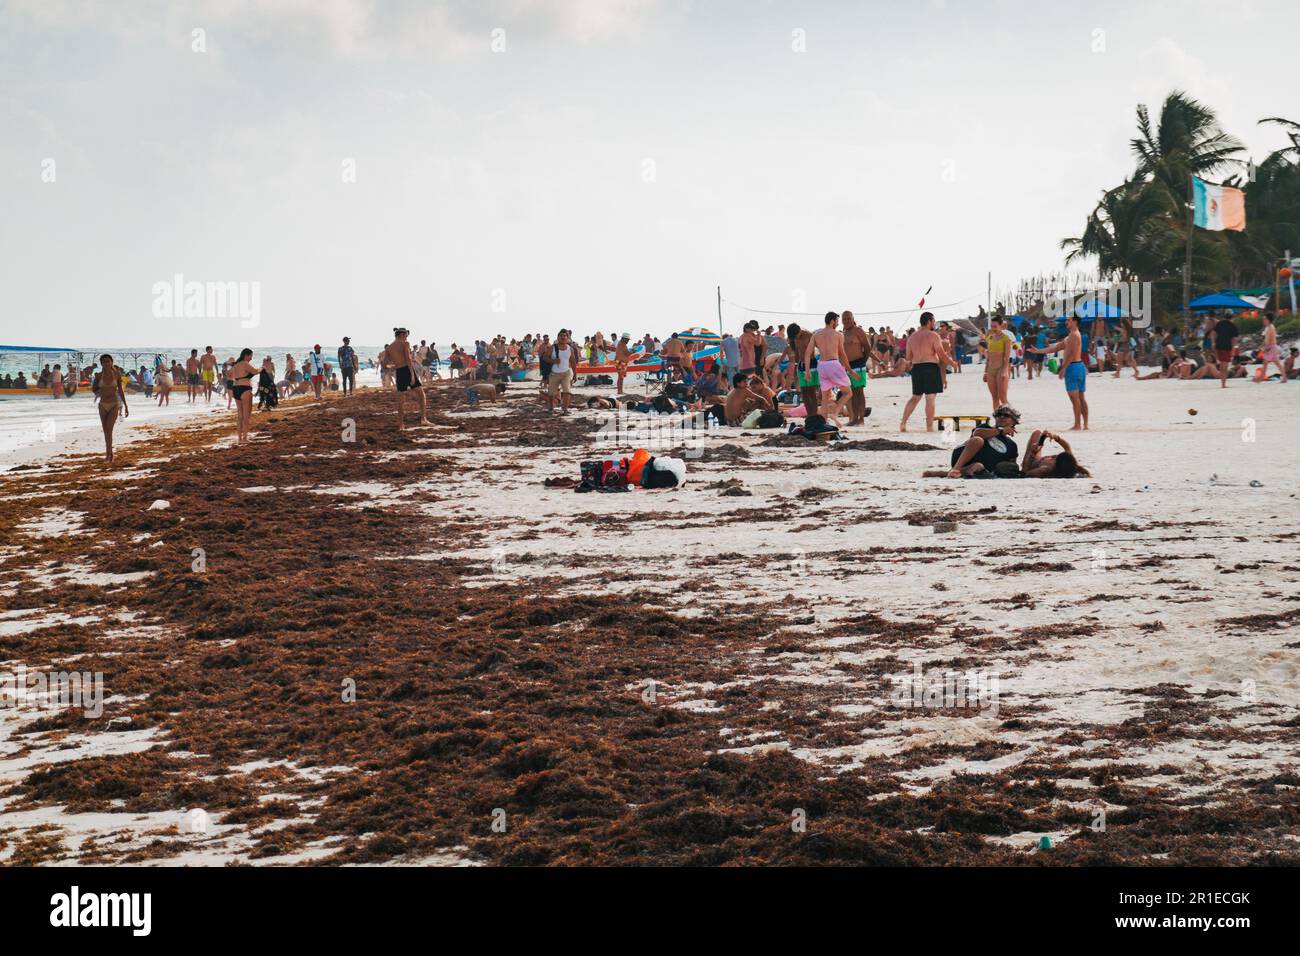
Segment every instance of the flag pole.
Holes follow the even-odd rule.
[[[1194,180],[1194,175],[1189,172],[1188,217],[1188,228],[1185,260],[1183,290],[1183,323],[1187,322],[1190,316],[1190,300],[1193,238],[1194,232],[1195,197]]]
[[[720,284],[717,288],[717,306],[719,325],[719,331],[720,337],[723,333],[723,325],[721,305],[721,297]]]

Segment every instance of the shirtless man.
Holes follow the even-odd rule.
[[[921,314],[919,328],[908,337],[906,356],[912,367],[912,394],[903,411],[900,432],[906,432],[908,419],[924,395],[926,409],[926,431],[934,431],[936,395],[945,389],[941,371],[954,361],[945,346],[943,338],[933,329],[934,317],[930,311]]]
[[[849,362],[848,372],[851,383],[851,413],[849,425],[863,425],[870,410],[866,407],[865,388],[868,373],[867,365],[870,352],[870,341],[865,331],[859,326],[850,310],[845,310],[841,316],[844,332],[844,349]]]
[[[774,393],[763,384],[759,378],[748,373],[738,371],[733,378],[733,388],[728,394],[724,407],[725,418],[728,425],[739,427],[747,415],[756,410],[765,410],[773,408]]]
[[[1087,367],[1082,360],[1082,344],[1078,318],[1072,315],[1067,318],[1068,333],[1065,338],[1051,346],[1043,348],[1031,347],[1032,351],[1039,354],[1046,354],[1062,350],[1062,366],[1059,375],[1064,379],[1066,390],[1072,406],[1074,417],[1074,424],[1071,430],[1088,430],[1088,406],[1086,400]]]
[[[744,374],[749,375],[760,373],[764,366],[763,358],[766,346],[763,338],[759,332],[759,326],[757,320],[752,320],[746,324],[738,342],[739,354],[739,371]]]
[[[791,323],[787,328],[787,347],[786,352],[791,367],[795,373],[795,380],[808,415],[817,414],[820,406],[820,392],[815,382],[816,369],[807,367],[804,356],[812,339],[811,333],[800,328],[799,324]]]
[[[1237,353],[1237,345],[1239,338],[1239,332],[1236,326],[1226,315],[1213,326],[1212,333],[1215,355],[1220,371],[1221,388],[1226,388],[1226,378],[1231,377],[1237,377],[1232,370],[1232,365]]]
[[[623,333],[618,340],[615,350],[615,364],[617,376],[616,389],[616,394],[622,394],[627,371],[632,359],[632,353],[629,345],[630,337],[627,333]]]
[[[995,409],[1008,403],[1008,394],[1010,371],[1010,363],[1014,338],[1005,330],[1001,317],[993,316],[990,321],[990,330],[984,338],[987,358],[983,379],[987,386]]]
[[[472,405],[487,401],[494,401],[504,397],[507,387],[502,381],[493,383],[483,383],[473,384],[466,387],[466,398],[468,403]]]
[[[840,398],[836,400],[829,398],[823,402],[821,414],[832,422],[838,430],[843,427],[838,419],[850,395],[851,382],[847,373],[849,362],[844,346],[844,337],[837,327],[839,316],[830,311],[825,316],[824,327],[811,335],[804,353],[804,364],[810,367],[815,349],[819,356],[818,366],[819,388],[824,398],[836,388],[842,389]]]
[[[199,387],[202,381],[200,371],[200,362],[197,349],[192,349],[190,356],[186,361],[185,367],[189,399],[189,403],[195,403]]]
[[[1276,365],[1281,375],[1281,382],[1285,384],[1288,379],[1288,373],[1283,364],[1280,348],[1277,343],[1277,332],[1272,312],[1265,312],[1263,318],[1261,359],[1263,363],[1261,380],[1267,380],[1269,365]]]
[[[217,359],[213,353],[213,346],[207,346],[204,354],[200,359],[200,370],[205,400],[209,403],[211,402],[216,376]]]
[[[1295,347],[1291,347],[1287,358],[1284,364],[1285,379],[1300,379],[1300,370],[1296,367],[1300,362],[1300,348]]]
[[[398,431],[404,431],[404,407],[405,391],[415,390],[419,399],[421,414],[419,425],[428,425],[426,396],[419,382],[415,360],[408,338],[409,330],[402,328],[394,328],[394,341],[385,347],[380,357],[381,365],[393,369],[396,379],[397,397]]]
[[[668,341],[664,342],[661,351],[662,356],[666,361],[670,380],[681,379],[686,352],[685,346],[678,337],[678,333],[674,332]]]

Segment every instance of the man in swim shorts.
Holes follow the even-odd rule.
[[[1067,318],[1067,334],[1065,338],[1049,347],[1042,348],[1032,347],[1033,351],[1040,354],[1062,351],[1062,368],[1058,374],[1064,379],[1066,391],[1071,403],[1074,415],[1074,424],[1071,430],[1088,430],[1088,408],[1085,396],[1087,377],[1087,367],[1082,360],[1082,340],[1077,316],[1072,315]]]
[[[942,368],[955,362],[945,348],[943,338],[933,329],[934,317],[930,311],[920,315],[920,327],[909,336],[905,356],[912,366],[912,395],[905,406],[899,432],[906,432],[908,419],[924,396],[926,409],[926,431],[934,431],[936,395],[943,391]]]
[[[1239,337],[1239,331],[1233,322],[1226,315],[1214,325],[1212,332],[1216,359],[1220,369],[1221,388],[1227,388],[1226,380],[1231,374],[1231,366],[1237,353],[1237,345]]]
[[[394,329],[394,341],[385,347],[380,357],[381,364],[395,370],[397,395],[398,431],[404,431],[404,406],[405,392],[414,390],[418,396],[421,410],[420,425],[428,425],[426,397],[418,378],[414,356],[408,340],[409,330],[400,327]]]
[[[316,400],[321,402],[325,376],[325,365],[320,344],[315,344],[312,351],[308,355],[303,368],[309,372],[310,379]],[[419,365],[419,358],[413,354],[412,358],[415,365]]]
[[[200,372],[200,362],[197,349],[191,349],[191,356],[187,359],[185,368],[187,385],[190,403],[194,403],[197,398],[198,390],[202,383],[202,378]]]
[[[616,394],[622,394],[627,373],[632,360],[632,353],[630,347],[630,335],[624,331],[618,339],[615,349],[615,364],[617,376],[616,389]]]
[[[812,334],[795,323],[790,323],[787,328],[787,346],[786,353],[795,369],[795,382],[808,415],[817,414],[820,406],[820,392],[816,383],[816,358],[810,368],[805,362],[804,356],[812,339]]]
[[[213,346],[206,346],[204,355],[200,359],[200,371],[205,401],[211,402],[216,376],[217,360],[213,352]]]
[[[845,353],[849,362],[848,374],[851,382],[850,418],[849,425],[862,425],[870,411],[866,406],[865,387],[868,376],[868,361],[871,345],[866,332],[859,326],[850,310],[844,310],[841,316],[843,327]]]
[[[814,350],[819,354],[817,366],[819,381],[819,390],[826,399],[822,404],[821,414],[831,421],[837,429],[842,428],[837,416],[842,414],[850,393],[851,383],[847,373],[849,362],[844,346],[843,335],[837,328],[839,317],[835,312],[827,312],[822,329],[811,335],[804,354],[805,365],[811,367]],[[842,390],[839,399],[825,395],[837,388]]]

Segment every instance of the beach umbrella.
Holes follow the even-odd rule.
[[[1206,294],[1193,300],[1189,304],[1190,309],[1215,309],[1246,310],[1256,308],[1252,304],[1237,296],[1223,293]]]
[[[1107,302],[1103,302],[1099,299],[1095,298],[1080,303],[1076,308],[1075,313],[1080,319],[1092,319],[1101,318],[1109,320],[1126,317],[1127,313],[1122,309]]]
[[[721,342],[721,335],[716,332],[712,332],[706,329],[696,327],[678,333],[678,339],[685,342],[701,342],[715,344]]]

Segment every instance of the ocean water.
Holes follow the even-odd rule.
[[[80,361],[83,368],[88,365],[98,366],[100,354],[108,353],[113,355],[116,365],[126,369],[138,369],[142,364],[152,369],[156,356],[161,355],[165,361],[175,360],[183,365],[193,346],[177,348],[161,347],[140,347],[118,348],[110,347],[87,347],[80,349],[80,358],[73,357],[73,361]],[[31,379],[45,365],[61,364],[65,371],[69,366],[69,353],[61,352],[41,355],[30,353],[0,353],[0,375],[7,374],[13,375],[21,370]],[[306,345],[286,346],[282,345],[270,346],[255,349],[254,362],[259,365],[265,356],[270,355],[278,371],[282,372],[285,365],[285,354],[292,354],[299,364],[314,342]],[[368,360],[376,361],[384,345],[355,345],[362,368],[366,367]],[[214,346],[213,351],[220,365],[228,357],[237,357],[244,346]],[[322,342],[322,353],[330,363],[335,364],[338,345],[328,345]],[[205,346],[199,346],[200,356],[203,352]]]

